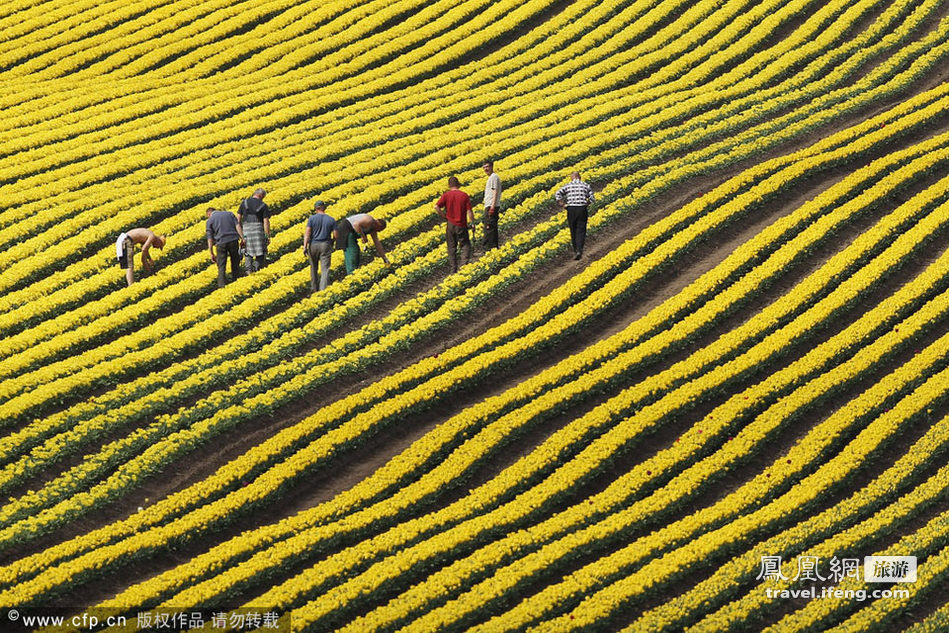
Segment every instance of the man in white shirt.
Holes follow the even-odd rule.
[[[485,251],[498,247],[498,220],[500,211],[502,186],[500,178],[493,170],[493,161],[486,161],[482,167],[488,176],[485,187],[484,200],[485,215],[483,244]]]

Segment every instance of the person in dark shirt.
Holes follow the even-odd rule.
[[[263,201],[267,191],[259,187],[251,197],[244,200],[238,210],[238,222],[244,238],[246,253],[246,266],[249,271],[254,272],[260,270],[266,263],[267,248],[269,244],[271,235],[269,207]]]
[[[449,189],[435,202],[435,209],[437,213],[446,219],[446,240],[448,251],[448,261],[451,272],[458,272],[457,250],[460,246],[464,254],[464,264],[470,263],[472,249],[468,231],[469,221],[473,230],[475,219],[470,198],[468,194],[460,189],[460,183],[457,177],[451,176],[448,180]]]
[[[317,201],[314,206],[314,212],[307,220],[304,231],[304,252],[310,261],[311,283],[311,292],[325,289],[329,282],[329,273],[333,244],[333,237],[336,226],[336,220],[325,213],[326,205],[323,201]]]
[[[211,261],[217,264],[218,270],[217,286],[222,287],[226,284],[226,265],[229,258],[231,264],[231,279],[236,280],[240,275],[239,271],[240,261],[240,245],[243,240],[240,226],[234,214],[227,211],[208,208],[206,212],[206,233]]]

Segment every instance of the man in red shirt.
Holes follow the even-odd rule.
[[[464,250],[465,264],[470,262],[472,250],[468,232],[468,223],[470,222],[473,230],[475,220],[470,199],[467,193],[460,190],[460,183],[456,176],[452,176],[448,179],[449,189],[438,200],[435,204],[436,212],[447,220],[446,227],[446,236],[449,265],[452,272],[457,272],[458,268],[456,249],[460,246]]]

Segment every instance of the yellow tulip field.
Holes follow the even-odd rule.
[[[9,0],[0,14],[0,630],[22,631],[551,632],[949,632],[949,5],[939,0],[519,0]],[[271,211],[266,266],[220,286],[206,235],[206,209],[235,212],[259,186]],[[303,229],[318,199],[336,221],[365,212],[387,223],[378,235],[389,261],[361,242],[362,264],[347,275],[342,249],[333,251],[329,287],[313,292]],[[451,272],[444,223],[433,207],[454,175],[474,203],[473,259]],[[585,248],[577,259],[557,193],[575,171],[593,188]],[[167,239],[148,271],[136,253],[132,285],[117,260],[116,238],[139,226]],[[484,244],[486,161],[503,182],[497,249]]]

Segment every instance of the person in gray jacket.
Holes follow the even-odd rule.
[[[239,269],[240,263],[240,246],[243,241],[243,236],[236,217],[231,212],[209,208],[206,211],[206,234],[211,261],[217,264],[218,270],[217,282],[219,287],[223,287],[226,283],[226,265],[229,258],[231,264],[231,274],[232,280],[236,280],[240,275]]]

